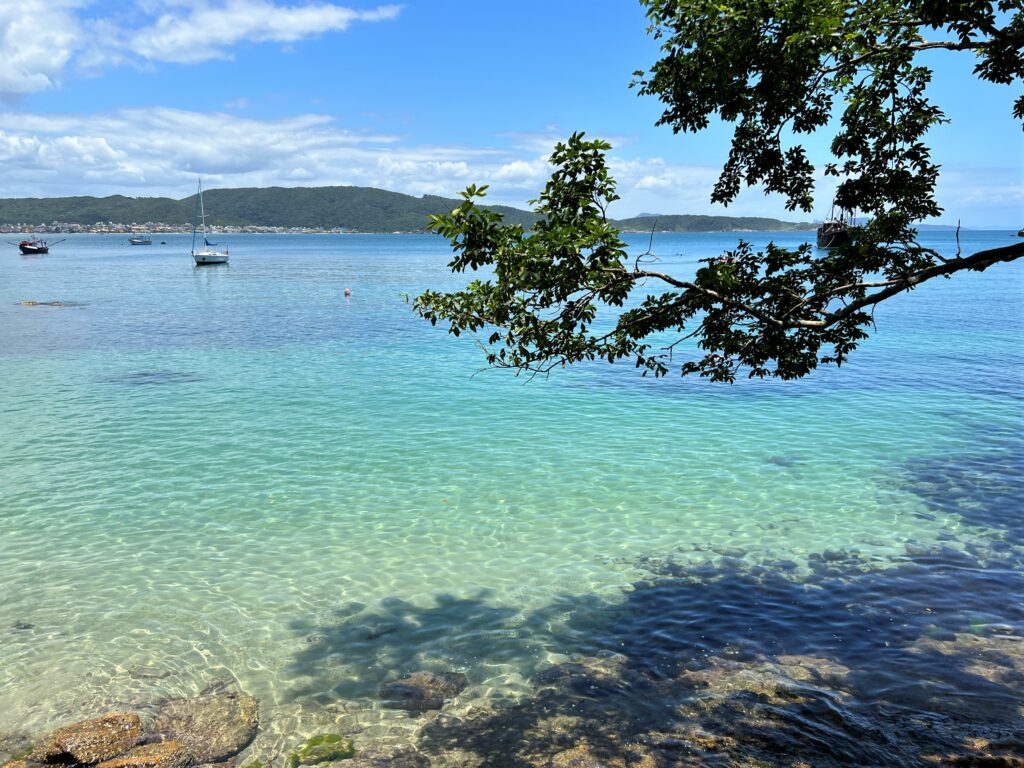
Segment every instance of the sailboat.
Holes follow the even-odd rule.
[[[203,201],[201,180],[199,180],[196,213],[193,229],[192,256],[197,266],[203,265],[224,264],[228,262],[228,252],[227,248],[222,252],[215,249],[216,243],[210,243],[207,238],[207,233],[205,220],[206,216]],[[203,250],[196,250],[196,234],[201,229]]]

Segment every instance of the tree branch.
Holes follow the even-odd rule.
[[[697,293],[722,304],[739,310],[779,329],[812,329],[823,330],[835,325],[861,309],[875,305],[895,295],[936,277],[943,276],[966,270],[981,271],[999,262],[1010,262],[1024,256],[1024,242],[982,251],[967,257],[948,260],[903,277],[887,281],[852,284],[832,289],[824,295],[815,295],[801,301],[804,305],[816,299],[823,301],[839,292],[863,288],[879,287],[883,289],[850,302],[837,311],[825,314],[824,319],[788,319],[784,316],[777,317],[754,306],[692,282],[679,280],[667,274],[651,270],[637,270],[629,275],[635,280],[648,277],[661,280],[674,287]]]

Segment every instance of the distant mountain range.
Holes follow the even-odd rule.
[[[348,186],[323,187],[210,189],[203,192],[208,224],[216,226],[245,226],[340,229],[362,232],[420,232],[426,230],[428,215],[450,211],[460,201],[438,196],[416,197],[380,189]],[[157,222],[174,225],[192,225],[196,198],[192,196],[180,199],[115,196],[105,197],[23,198],[0,199],[0,225],[61,223],[85,225],[107,222],[123,224]],[[615,221],[623,231],[651,231],[652,226],[662,232],[731,231],[785,231],[814,229],[814,224],[785,222],[769,218],[643,214],[637,217]],[[506,222],[529,226],[538,218],[530,212],[506,206],[487,206],[503,215]]]

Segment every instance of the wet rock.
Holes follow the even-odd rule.
[[[808,695],[843,696],[841,691],[832,689],[844,680],[850,670],[836,662],[809,656],[791,655],[778,657],[777,662],[748,663],[715,658],[707,665],[699,669],[685,669],[678,679],[694,688],[715,696],[722,696],[735,693],[755,694],[767,703],[775,705],[804,701]],[[816,686],[821,686],[826,690],[819,690]]]
[[[355,754],[354,746],[352,741],[337,734],[319,734],[311,737],[297,750],[289,754],[286,762],[287,768],[294,768],[325,763],[332,763],[352,758]]]
[[[550,744],[568,747],[576,740],[583,724],[583,720],[579,717],[563,715],[556,715],[540,720],[524,734],[527,741],[537,744]]]
[[[460,673],[442,673],[419,672],[383,685],[379,691],[385,707],[417,712],[441,708],[447,699],[454,697],[464,689],[468,683],[466,676]]]
[[[621,687],[627,674],[627,658],[620,654],[609,653],[604,655],[593,656],[573,655],[571,661],[543,668],[534,677],[534,681],[541,685],[552,685],[584,695],[599,696],[612,692]]]
[[[726,752],[736,748],[737,743],[734,738],[726,734],[713,733],[696,723],[680,722],[675,732],[669,733],[650,732],[644,735],[638,740],[643,744],[653,749],[665,752],[684,754]]]
[[[13,624],[13,629],[16,631],[28,631],[36,628],[36,625],[28,622],[18,621]]]
[[[683,765],[676,761],[666,762],[664,758],[656,757],[638,744],[630,744],[612,754],[597,750],[584,744],[556,754],[549,760],[542,764],[545,768],[661,768],[668,765]]]
[[[551,768],[604,768],[604,763],[595,756],[586,745],[579,745],[571,749],[566,750],[557,754],[548,761],[547,765]]]
[[[10,761],[3,764],[1,768],[40,768],[40,764],[31,762],[26,760],[19,760]]]
[[[138,666],[129,670],[128,674],[130,678],[144,680],[151,679],[155,680],[160,679],[165,679],[171,676],[171,671],[167,670],[162,670],[154,667]]]
[[[452,749],[433,756],[431,762],[432,768],[483,768],[485,763],[485,758],[475,752],[463,749]]]
[[[79,763],[94,764],[115,757],[136,745],[141,740],[142,732],[139,716],[133,713],[115,712],[92,719],[79,722],[57,730],[32,751],[28,758],[34,762],[57,763]]]
[[[1015,638],[1001,635],[978,635],[970,633],[958,633],[951,639],[928,637],[919,638],[909,649],[913,655],[942,656],[950,658],[950,667],[959,667],[967,674],[1010,690],[1018,690],[1021,681],[1024,677],[1024,645]],[[998,714],[1003,717],[1017,717],[1017,704],[1014,700],[996,701],[991,700],[986,703],[988,719],[993,720]],[[974,709],[970,699],[963,700],[957,708],[955,698],[947,696],[934,706],[969,715]]]
[[[154,721],[154,730],[168,740],[177,740],[186,752],[192,764],[220,762],[239,753],[255,738],[258,728],[258,702],[254,697],[236,692],[224,691],[202,694],[192,698],[171,700],[162,707]]]
[[[402,748],[373,745],[361,751],[352,759],[345,762],[337,768],[430,768],[430,762],[426,757],[414,749],[407,747]]]
[[[169,741],[147,744],[132,749],[118,757],[99,763],[95,768],[181,768],[189,763],[188,755],[179,742],[174,740]]]

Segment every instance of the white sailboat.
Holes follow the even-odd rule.
[[[224,264],[228,262],[228,250],[226,246],[223,252],[215,249],[216,243],[210,243],[207,238],[205,218],[206,218],[202,194],[201,179],[198,186],[198,193],[196,213],[193,229],[192,256],[197,266],[202,265]],[[201,229],[203,250],[196,250],[196,235]]]

